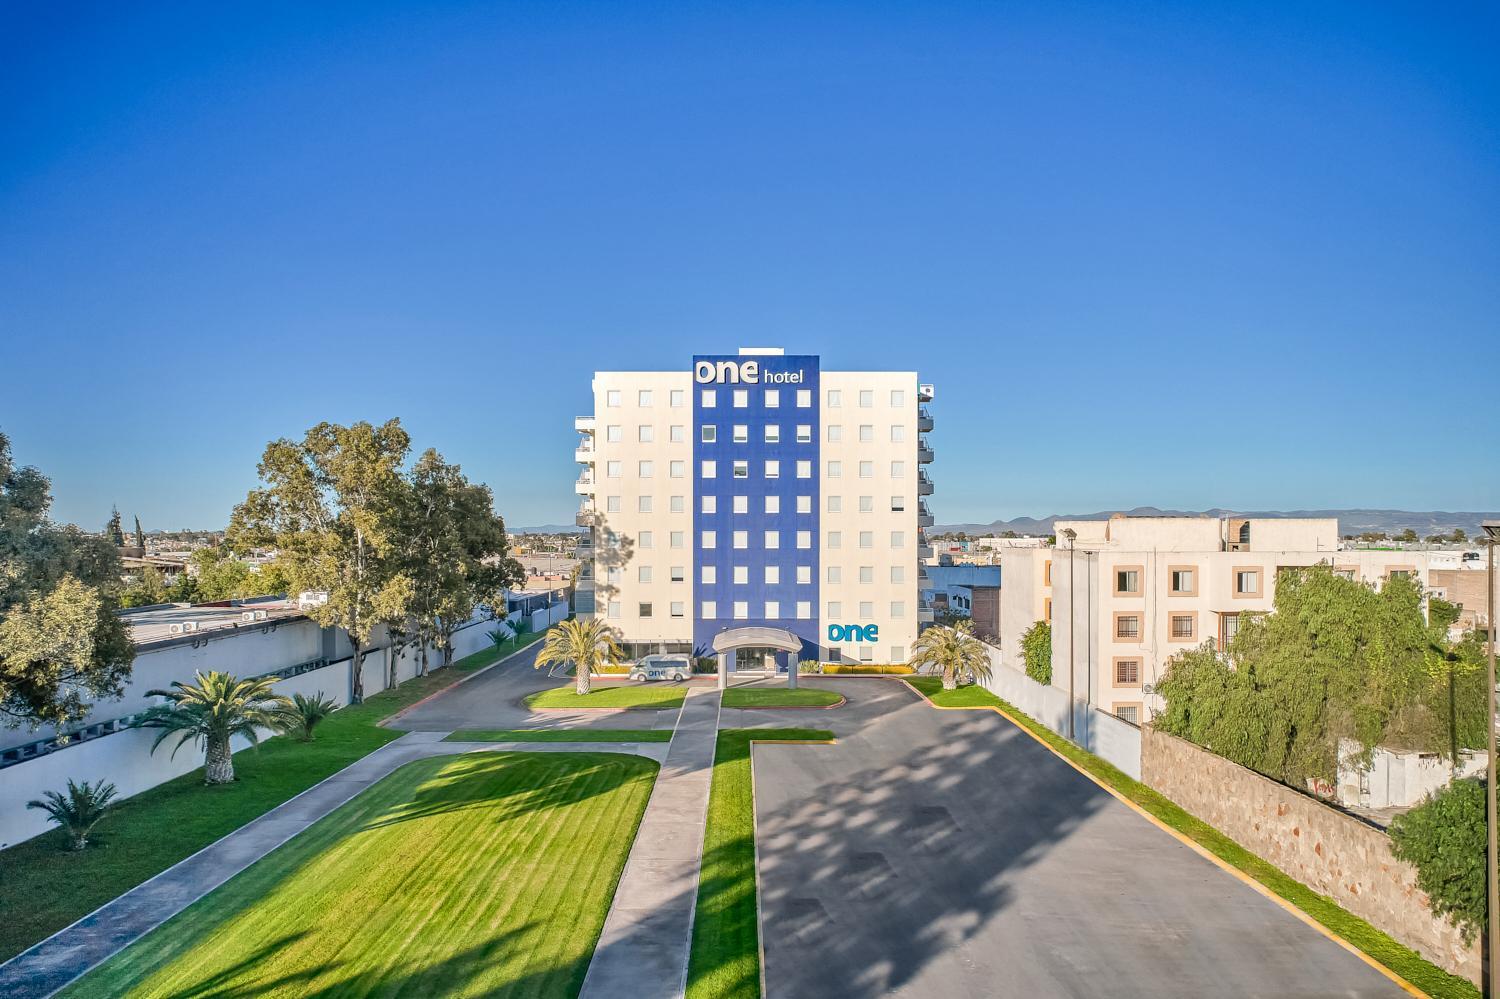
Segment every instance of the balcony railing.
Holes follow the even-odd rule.
[[[582,527],[591,527],[594,522],[594,511],[592,507],[584,507],[577,510],[575,517],[575,525]]]
[[[918,428],[919,432],[929,432],[933,430],[934,423],[931,415],[928,409],[925,407],[919,407],[918,424]]]
[[[929,463],[933,461],[935,456],[933,451],[926,443],[919,443],[917,450],[917,459],[919,463]]]
[[[579,446],[575,451],[575,461],[582,464],[592,464],[595,459],[596,450],[591,443]]]
[[[924,496],[931,495],[934,489],[932,480],[924,473],[918,477],[918,494]]]
[[[586,474],[578,478],[575,483],[575,492],[584,495],[592,495],[595,491],[595,480],[592,474]]]
[[[929,544],[922,543],[917,546],[917,553],[919,558],[924,560],[933,557],[934,553],[933,547]]]
[[[596,431],[596,418],[590,414],[589,416],[579,416],[575,417],[575,428],[578,432],[588,434],[594,434]]]

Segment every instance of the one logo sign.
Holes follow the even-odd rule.
[[[828,626],[827,633],[829,643],[837,643],[848,642],[870,644],[877,643],[879,639],[878,625],[873,624],[867,625],[850,624],[846,625],[833,624]]]
[[[697,361],[694,366],[694,380],[700,384],[803,384],[806,380],[804,371],[762,371],[760,361],[754,359],[739,360],[725,360],[717,361],[703,360]]]

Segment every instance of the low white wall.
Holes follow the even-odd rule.
[[[1138,727],[1079,701],[1072,703],[1074,732],[1073,740],[1083,748],[1106,760],[1138,781],[1141,774],[1141,733]],[[1069,699],[1066,692],[1058,688],[1037,683],[1022,672],[1002,664],[1000,650],[989,645],[992,678],[984,684],[991,691],[1058,734],[1068,736]]]

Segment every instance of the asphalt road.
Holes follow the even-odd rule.
[[[1145,820],[995,713],[934,711],[898,682],[818,680],[848,697],[847,707],[827,712],[722,712],[721,727],[793,724],[835,728],[841,743],[831,747],[755,747],[754,757],[766,986],[771,999],[894,996],[927,997],[1218,997],[1392,997],[1406,994],[1360,959]]]

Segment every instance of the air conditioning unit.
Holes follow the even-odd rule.
[[[267,620],[268,616],[268,612],[264,610],[254,610],[254,620],[261,621]]]
[[[240,615],[240,620],[243,622],[253,622],[256,618],[254,611],[243,611]]]
[[[298,603],[299,609],[305,609],[310,607],[323,605],[328,602],[329,596],[328,591],[302,591],[298,597]]]
[[[183,621],[169,624],[169,634],[182,634],[196,632],[199,628],[199,622],[193,621]]]
[[[1148,696],[1154,694],[1154,685],[1150,683],[1145,683],[1142,687],[1143,694]]]

